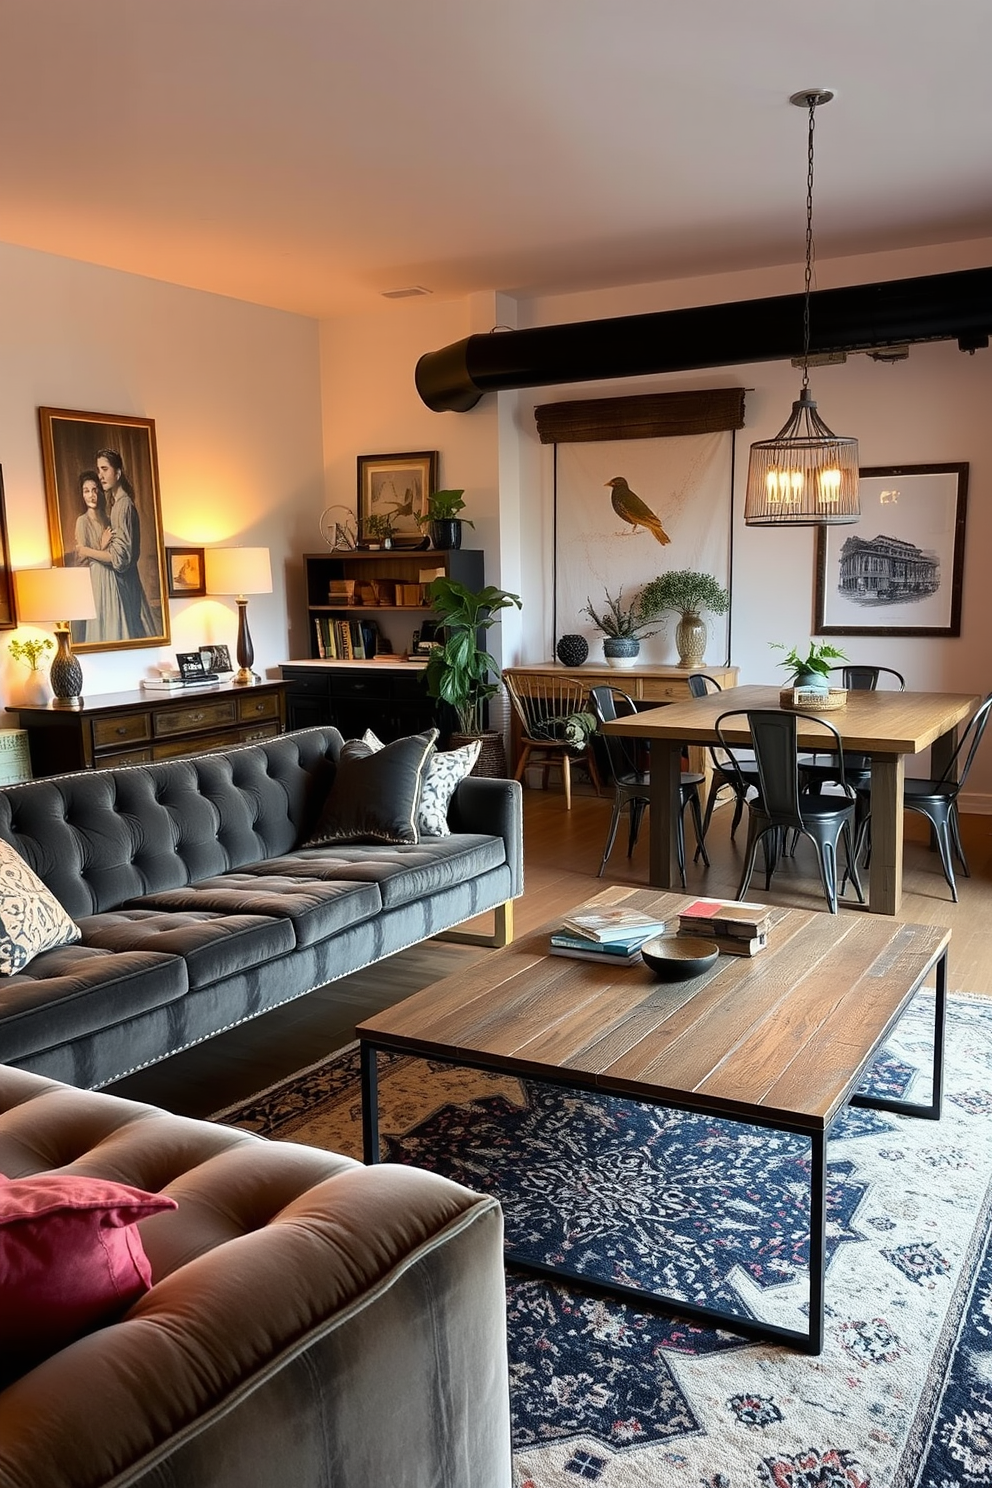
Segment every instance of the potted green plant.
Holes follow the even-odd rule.
[[[464,509],[464,489],[434,491],[428,495],[426,512],[415,517],[419,525],[428,528],[432,545],[437,550],[452,550],[461,548],[463,522],[474,528],[474,523],[457,515]]]
[[[369,547],[391,548],[394,529],[394,516],[390,513],[373,513],[366,518],[364,523],[366,539]]]
[[[848,660],[843,651],[828,643],[818,644],[811,640],[804,655],[794,648],[790,649],[778,664],[786,669],[789,675],[789,686],[814,691],[829,692],[829,676],[832,662]],[[785,643],[771,642],[770,647],[786,651]]]
[[[480,634],[498,623],[499,611],[515,606],[520,610],[522,602],[518,595],[488,585],[475,592],[451,577],[438,577],[429,585],[428,603],[443,625],[444,639],[432,649],[427,662],[425,680],[429,695],[448,704],[456,714],[463,742],[476,738],[490,739],[503,741],[494,731],[485,731],[483,724],[484,705],[501,688],[499,663],[480,643]]]
[[[50,700],[52,692],[45,665],[49,659],[47,653],[55,649],[53,641],[46,637],[30,637],[26,639],[17,638],[10,640],[8,647],[9,653],[14,660],[25,664],[29,669],[29,674],[21,690],[20,701],[25,705],[44,704]]]
[[[633,665],[639,652],[641,639],[658,633],[647,628],[653,617],[645,612],[640,594],[624,604],[622,586],[615,597],[606,589],[606,607],[597,611],[590,599],[582,610],[603,633],[605,638],[603,643],[604,655],[611,666],[628,667]]]
[[[680,666],[693,669],[703,666],[707,639],[707,629],[701,613],[725,614],[729,608],[730,594],[712,575],[688,570],[676,570],[656,577],[645,586],[642,595],[642,608],[654,616],[671,609],[680,615],[675,637]]]

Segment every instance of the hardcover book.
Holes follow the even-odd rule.
[[[604,941],[638,943],[652,936],[664,933],[667,927],[667,922],[650,915],[619,906],[577,911],[563,920],[563,928],[585,939],[596,942]]]

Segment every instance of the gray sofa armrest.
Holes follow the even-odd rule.
[[[519,897],[523,892],[523,852],[522,787],[514,780],[470,776],[458,784],[449,808],[448,821],[452,831],[502,836],[506,844],[506,859],[511,870],[513,886],[510,897]]]

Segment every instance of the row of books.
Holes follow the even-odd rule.
[[[640,947],[649,939],[673,931],[682,937],[703,938],[717,944],[722,953],[751,957],[766,947],[772,912],[767,905],[709,899],[696,901],[679,914],[676,920],[667,921],[621,906],[610,906],[595,910],[580,910],[565,918],[560,927],[550,938],[550,952],[554,955],[570,956],[616,965],[630,964],[640,959]]]
[[[323,659],[362,660],[372,660],[377,653],[377,632],[374,625],[364,621],[337,619],[327,616],[314,616],[314,623],[318,656]]]

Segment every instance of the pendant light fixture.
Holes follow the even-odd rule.
[[[856,438],[835,435],[820,417],[809,389],[810,297],[813,255],[812,210],[814,158],[814,118],[816,108],[834,98],[833,92],[809,88],[791,96],[792,105],[808,108],[808,152],[805,290],[803,317],[802,381],[799,399],[793,404],[791,417],[774,439],[753,444],[750,449],[744,520],[750,526],[841,525],[859,521],[859,447]]]

